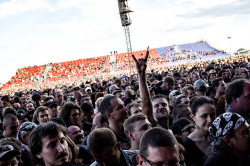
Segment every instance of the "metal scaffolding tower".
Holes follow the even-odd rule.
[[[130,58],[132,55],[132,48],[130,36],[130,31],[129,27],[131,24],[132,23],[130,19],[129,13],[131,12],[133,12],[129,9],[127,0],[118,0],[119,13],[120,15],[122,25],[124,28],[125,35],[126,41],[127,52],[128,54],[127,53],[130,69],[130,73],[131,71],[131,65]]]

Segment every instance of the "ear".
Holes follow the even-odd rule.
[[[136,160],[137,158],[137,161],[140,166],[143,165],[144,160],[143,159],[140,155],[137,155]]]
[[[107,112],[106,115],[107,119],[110,119],[111,117],[111,113]]]
[[[6,126],[4,125],[2,126],[3,130],[6,130]]]
[[[130,132],[128,132],[128,136],[131,140],[135,140],[135,139],[132,133]]]
[[[118,141],[117,146],[118,150],[122,149],[121,148],[121,143],[119,142]]]
[[[226,135],[226,136],[223,137],[223,141],[230,147],[234,146],[233,145],[231,141],[231,138],[230,137]]]

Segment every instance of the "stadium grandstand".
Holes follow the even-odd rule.
[[[46,64],[39,66],[28,67],[22,68],[17,70],[16,75],[12,76],[10,80],[1,87],[2,93],[8,93],[13,92],[19,90],[30,89],[34,89],[43,87],[46,88],[50,87],[51,88],[63,84],[70,85],[73,83],[90,80],[94,80],[96,75],[99,78],[106,78],[117,75],[134,73],[134,63],[129,64],[132,60],[127,53],[118,53],[116,54],[103,56],[83,59],[69,61],[65,62],[53,63]],[[150,55],[148,65],[148,70],[164,67],[166,68],[170,66],[185,64],[203,61],[224,58],[231,56],[222,50],[219,50],[211,46],[208,42],[204,41],[198,41],[198,42],[176,45],[150,49]],[[144,57],[147,50],[141,50],[137,51],[133,51],[133,53],[137,58]],[[130,68],[132,69],[130,72]]]

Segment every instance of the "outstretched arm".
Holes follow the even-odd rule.
[[[147,62],[149,54],[149,50],[147,48],[147,52],[145,57],[137,60],[135,56],[133,54],[132,56],[136,64],[136,68],[139,75],[139,85],[140,95],[142,102],[142,111],[146,116],[147,114],[148,119],[152,124],[153,120],[153,108],[151,98],[147,84],[146,79],[146,74]]]

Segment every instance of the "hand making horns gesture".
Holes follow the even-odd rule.
[[[147,65],[147,61],[149,54],[149,48],[147,48],[146,56],[143,58],[141,58],[137,60],[135,56],[132,54],[132,56],[135,62],[136,62],[136,66],[138,73],[140,73],[146,71]]]

